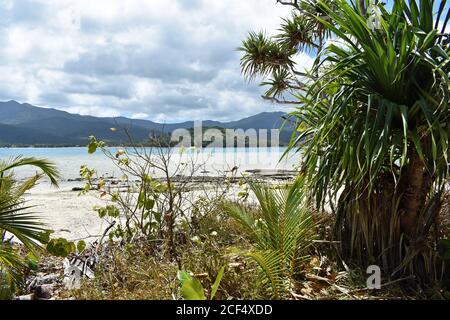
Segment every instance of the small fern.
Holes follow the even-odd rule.
[[[296,181],[293,185],[287,188],[276,188],[260,183],[251,182],[250,187],[260,205],[256,213],[239,204],[228,202],[223,205],[224,211],[241,225],[253,242],[255,247],[247,256],[254,260],[261,269],[264,280],[270,288],[274,299],[280,299],[288,291],[295,271],[300,264],[308,259],[307,249],[311,246],[316,235],[315,228],[317,224],[314,220],[311,212],[305,204],[300,181]]]

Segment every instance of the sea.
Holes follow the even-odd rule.
[[[136,152],[149,155],[157,160],[160,155],[170,155],[170,168],[172,174],[191,174],[186,172],[178,172],[181,164],[190,164],[191,170],[195,167],[195,175],[205,175],[214,176],[233,170],[240,174],[244,174],[249,170],[264,170],[268,171],[287,170],[293,170],[297,164],[299,159],[298,155],[290,153],[284,157],[286,147],[266,147],[264,148],[235,148],[171,149],[152,148],[135,150],[130,148],[124,150],[116,148],[107,149],[114,158],[116,154],[126,151],[132,154]],[[113,160],[109,158],[99,150],[93,154],[89,154],[86,147],[60,148],[33,148],[0,148],[0,161],[9,161],[19,156],[40,158],[47,159],[55,163],[61,174],[61,182],[66,183],[80,178],[80,169],[83,165],[95,170],[98,176],[121,177],[123,173]],[[30,167],[23,167],[15,171],[16,179],[23,179],[36,173],[36,168]],[[157,176],[162,174],[158,169],[149,172]],[[139,157],[131,155],[132,159]]]

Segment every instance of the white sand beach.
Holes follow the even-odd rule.
[[[95,196],[95,193],[79,196],[79,193],[72,191],[70,185],[66,185],[58,189],[54,188],[49,188],[48,185],[40,185],[25,196],[28,205],[35,206],[31,211],[36,213],[47,224],[49,228],[56,232],[51,237],[63,237],[69,240],[85,239],[85,241],[93,241],[97,236],[102,234],[107,225],[105,221],[99,218],[93,207],[105,205],[105,201]]]

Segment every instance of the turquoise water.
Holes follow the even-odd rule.
[[[180,162],[191,161],[201,165],[202,171],[206,171],[212,175],[217,172],[225,171],[237,166],[240,172],[251,169],[291,169],[296,162],[296,157],[292,156],[280,162],[285,149],[281,147],[276,147],[272,148],[235,148],[213,149],[206,148],[201,150],[188,149],[182,152],[176,148],[173,152],[172,159],[172,166],[176,167]],[[100,152],[90,155],[85,147],[80,147],[76,148],[0,148],[0,159],[4,160],[18,156],[45,158],[55,162],[62,174],[62,180],[75,179],[79,177],[79,170],[82,165],[86,165],[91,168],[96,169],[100,175],[108,175],[119,176],[120,172],[113,162]],[[20,179],[35,173],[35,169],[31,168],[24,168],[16,171],[16,173]],[[166,149],[146,149],[146,151],[154,154],[167,151]],[[115,153],[117,149],[111,148],[111,152]]]

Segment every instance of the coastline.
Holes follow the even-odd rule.
[[[52,237],[62,237],[72,241],[79,240],[84,240],[89,243],[94,241],[100,237],[103,233],[108,224],[104,219],[99,218],[97,213],[92,209],[96,206],[104,206],[111,202],[107,198],[99,198],[99,194],[95,189],[88,193],[80,196],[78,191],[85,185],[80,179],[69,179],[61,182],[60,188],[51,187],[48,183],[42,182],[24,196],[28,205],[34,207],[34,211],[50,229],[54,230]],[[200,196],[199,190],[207,191],[209,187],[222,183],[225,180],[229,180],[234,186],[231,190],[229,197],[233,199],[239,191],[238,185],[241,178],[239,177],[230,178],[225,176],[210,176],[205,175],[189,177],[191,186],[189,192],[196,197]],[[277,184],[284,183],[292,179],[296,176],[296,171],[279,169],[250,169],[244,172],[254,179],[273,184]],[[109,182],[120,190],[121,186],[118,180],[110,177]],[[175,183],[184,177],[174,177],[173,182]],[[159,180],[162,178],[154,178]]]

